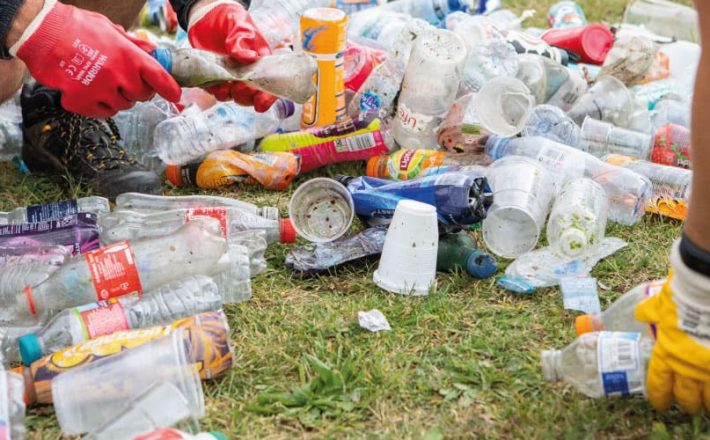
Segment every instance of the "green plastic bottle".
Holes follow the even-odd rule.
[[[445,272],[449,272],[453,271],[457,268],[461,268],[475,278],[483,279],[491,277],[496,273],[497,267],[495,260],[488,254],[482,251],[477,248],[473,239],[464,231],[458,233],[443,235],[440,239],[438,248],[437,265],[437,271]]]

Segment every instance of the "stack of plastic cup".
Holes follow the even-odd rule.
[[[384,290],[405,295],[427,295],[429,291],[435,284],[435,278],[439,240],[436,207],[412,200],[403,200],[398,203],[387,233],[379,265],[373,277],[375,283]]]
[[[115,430],[119,429],[118,422],[121,430],[140,433],[142,428],[153,429],[156,422],[161,426],[170,426],[188,418],[198,419],[204,415],[204,397],[197,369],[191,363],[191,357],[184,342],[185,336],[182,329],[149,343],[124,352],[66,372],[56,377],[52,382],[52,393],[57,418],[63,433],[74,435],[98,431],[107,425],[113,425]]]
[[[577,124],[581,125],[587,116],[603,121],[612,123],[617,126],[624,128],[628,127],[634,111],[634,101],[631,93],[621,81],[614,77],[610,76],[603,76],[598,78],[596,82],[575,104],[567,113]]]
[[[608,154],[619,154],[640,159],[645,159],[649,157],[651,149],[653,143],[653,139],[650,135],[617,127],[612,124],[587,117],[582,125],[581,129],[583,142],[590,154],[600,158]]]
[[[514,258],[534,249],[537,244],[555,193],[554,181],[551,174],[534,160],[520,156],[507,156],[492,163],[487,175],[494,194],[494,201],[482,226],[484,240],[488,248],[497,255],[504,258]]]
[[[307,240],[314,243],[321,243],[333,241],[345,234],[350,227],[354,216],[354,206],[352,196],[345,186],[332,179],[324,178],[316,178],[308,181],[300,186],[294,193],[289,204],[289,213],[294,228],[298,234]]]

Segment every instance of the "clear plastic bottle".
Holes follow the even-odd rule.
[[[53,317],[42,329],[19,338],[19,346],[23,364],[27,366],[45,355],[54,353],[66,347],[119,331],[168,324],[174,321],[207,311],[215,311],[221,308],[223,301],[216,283],[209,277],[197,276],[174,281],[142,295],[134,294],[124,296],[107,301],[92,303],[77,307],[66,309]]]
[[[521,132],[522,136],[541,136],[569,146],[577,147],[581,142],[581,132],[579,126],[573,121],[558,107],[546,104],[535,106],[525,126]]]
[[[587,178],[578,178],[565,185],[554,203],[547,226],[547,237],[552,249],[562,255],[573,258],[578,258],[584,254],[588,253],[599,245],[604,237],[609,207],[609,201],[605,190],[596,182]]]
[[[11,440],[23,440],[25,433],[25,412],[26,408],[24,396],[25,392],[24,387],[24,380],[22,376],[14,372],[6,371],[0,371],[0,438]]]
[[[190,107],[176,117],[164,121],[156,126],[154,134],[154,146],[159,158],[166,163],[184,164],[212,151],[226,149],[255,140],[276,131],[282,121],[292,115],[295,110],[293,103],[283,100],[278,100],[267,112],[258,113],[252,108],[240,106],[233,102],[217,104],[204,112],[195,107]]]
[[[651,120],[655,130],[669,123],[685,126],[683,127],[690,127],[690,106],[685,102],[679,99],[676,99],[670,96],[666,96],[658,101],[651,114]]]
[[[354,94],[348,106],[348,115],[352,118],[356,118],[359,114],[372,112],[381,117],[390,116],[394,109],[394,102],[396,97],[399,92],[404,76],[404,66],[397,60],[389,56],[385,61],[375,66],[370,74],[358,91]]]
[[[152,100],[138,103],[128,110],[122,111],[117,114],[113,118],[118,127],[124,149],[143,165],[157,172],[163,172],[164,163],[157,157],[157,153],[154,148],[154,131],[158,124],[167,119],[177,116],[179,112],[176,106],[159,96],[155,96]]]
[[[100,216],[109,212],[110,208],[109,202],[107,198],[96,196],[90,196],[77,199],[36,205],[30,205],[26,207],[20,207],[8,212],[0,212],[0,224],[13,224],[34,223],[46,221],[59,220],[78,213],[92,213]]]
[[[170,236],[114,244],[70,259],[44,282],[34,287],[27,286],[24,290],[0,299],[3,307],[11,308],[16,315],[16,323],[34,316],[45,320],[61,310],[98,300],[102,301],[132,293],[149,291],[174,280],[194,275],[214,275],[227,269],[229,261],[222,258],[228,250],[227,242],[220,234],[219,223],[214,219],[200,218],[186,224]]]
[[[5,161],[9,161],[20,155],[23,141],[22,124],[22,116],[20,104],[20,92],[18,91],[13,97],[0,105],[0,160]]]
[[[650,135],[618,127],[610,123],[597,120],[587,116],[584,121],[581,128],[583,147],[584,150],[597,157],[601,157],[611,154],[621,154],[641,159],[645,159],[649,157],[653,143],[653,139]]]
[[[374,10],[390,11],[407,14],[413,17],[422,19],[427,21],[433,25],[440,26],[445,20],[447,15],[453,12],[460,11],[465,11],[473,8],[473,2],[462,0],[397,0],[384,4]]]
[[[165,236],[172,234],[183,225],[194,218],[203,216],[216,218],[220,223],[223,235],[229,240],[236,233],[249,230],[265,230],[267,242],[272,243],[278,242],[291,243],[296,239],[289,219],[270,220],[237,208],[217,207],[214,208],[185,208],[153,213],[144,213],[122,210],[117,210],[107,216],[106,225],[102,224],[102,230],[101,239],[104,244],[136,239]]]
[[[302,13],[307,9],[322,6],[329,6],[330,0],[267,0],[269,1],[252,2],[249,12],[257,26],[260,32],[264,37],[272,49],[298,41],[299,19]]]
[[[582,335],[570,345],[561,350],[544,350],[541,355],[543,377],[550,382],[564,381],[588,397],[595,398],[641,394],[645,393],[646,370],[652,346],[652,342],[643,337],[638,333],[612,332],[595,332]]]
[[[644,206],[652,192],[652,186],[649,179],[631,170],[609,164],[587,153],[549,139],[539,137],[505,138],[491,136],[486,145],[486,153],[495,160],[509,155],[520,155],[536,160],[553,173],[556,179],[556,185],[560,190],[564,183],[578,177],[588,177],[600,184],[606,191],[610,201],[609,219],[620,224],[630,226],[640,221],[644,214]]]
[[[667,280],[663,279],[642,283],[625,293],[615,301],[605,310],[599,314],[588,314],[577,316],[575,323],[575,329],[578,336],[588,333],[598,331],[608,331],[639,332],[643,337],[654,338],[652,328],[646,323],[642,323],[636,320],[635,315],[635,309],[643,300],[659,293]]]
[[[159,212],[177,209],[190,208],[229,207],[237,208],[250,213],[261,216],[265,218],[275,220],[279,219],[279,213],[277,208],[273,207],[259,207],[251,203],[231,198],[217,196],[203,195],[171,196],[165,196],[151,195],[139,193],[124,193],[116,197],[116,210],[125,210],[145,212]]]

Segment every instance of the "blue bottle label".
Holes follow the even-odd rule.
[[[640,334],[627,332],[600,332],[597,345],[598,369],[603,387],[606,396],[623,396],[643,393],[644,389],[645,375],[639,351],[639,344]]]
[[[54,220],[58,220],[78,213],[78,206],[76,200],[70,200],[38,205],[31,205],[27,207],[27,215],[28,223],[33,223]]]

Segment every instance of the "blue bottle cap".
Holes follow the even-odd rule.
[[[283,106],[284,113],[284,119],[285,119],[294,115],[295,111],[295,105],[292,101],[284,99],[279,99],[279,103]]]
[[[500,158],[505,156],[507,152],[510,138],[502,137],[503,136],[491,135],[486,142],[485,149],[486,154],[494,160],[500,159]]]
[[[485,279],[494,275],[497,270],[497,265],[495,259],[485,252],[474,250],[468,255],[466,271],[473,277],[480,279]]]
[[[169,49],[162,47],[157,47],[151,52],[151,56],[169,73],[172,73],[172,55]]]
[[[19,347],[19,351],[21,356],[22,362],[25,366],[30,366],[35,361],[41,358],[43,354],[39,339],[35,333],[31,333],[21,337],[18,339]]]
[[[228,437],[224,434],[220,432],[216,431],[210,431],[209,434],[213,436],[216,440],[228,440]]]

